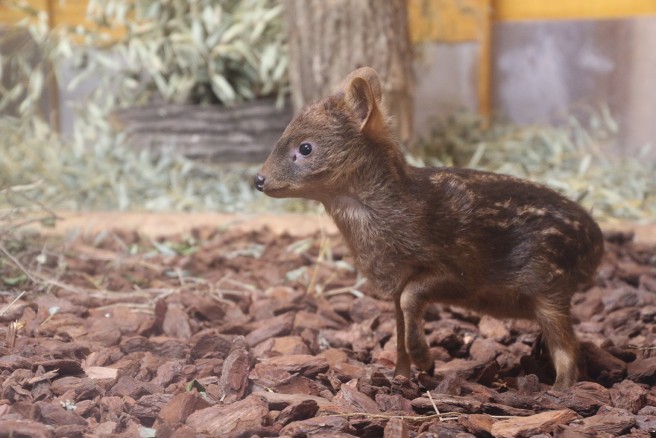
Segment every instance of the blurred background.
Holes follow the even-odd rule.
[[[167,0],[0,0],[0,186],[3,208],[27,208],[35,204],[59,211],[103,210],[224,212],[317,211],[318,205],[297,200],[269,200],[251,188],[252,176],[290,119],[304,104],[331,93],[347,73],[366,64],[377,69],[383,82],[386,105],[394,117],[396,132],[412,164],[468,166],[513,174],[545,183],[590,207],[599,219],[653,222],[656,213],[656,0],[387,0]]]

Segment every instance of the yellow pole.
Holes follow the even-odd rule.
[[[60,123],[59,100],[58,86],[55,73],[55,66],[51,64],[49,67],[51,69],[48,73],[47,79],[49,95],[49,102],[51,106],[48,116],[49,122],[55,132],[60,132]],[[55,28],[56,22],[55,10],[56,10],[55,0],[46,0],[46,8],[48,16],[48,26],[51,31]]]
[[[642,16],[656,16],[656,0],[580,0],[576,1],[568,0],[494,0],[495,20],[502,21],[531,20],[554,20],[577,19],[612,19]]]
[[[479,50],[478,67],[478,81],[477,88],[479,113],[486,118],[490,118],[492,111],[492,70],[491,66],[492,60],[492,0],[483,0],[481,7],[480,33],[479,42],[480,46]]]

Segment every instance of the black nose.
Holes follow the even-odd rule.
[[[262,191],[263,191],[264,181],[265,183],[265,177],[259,174],[257,174],[254,179],[254,183],[257,190]]]

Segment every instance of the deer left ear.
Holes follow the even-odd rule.
[[[377,103],[380,104],[382,97],[382,87],[377,73],[372,67],[361,67],[351,72],[342,82],[340,88],[341,91],[346,91],[354,78],[362,78],[368,83],[370,88]]]
[[[373,84],[364,77],[353,75],[359,71],[356,71],[349,76],[353,76],[346,88],[345,93],[345,100],[347,104],[354,112],[361,123],[360,128],[361,132],[368,134],[375,134],[384,128],[384,118],[380,108],[380,97],[381,99],[380,84],[376,75],[375,80]]]

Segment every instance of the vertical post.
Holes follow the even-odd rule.
[[[50,70],[46,75],[48,94],[48,100],[50,104],[50,110],[48,116],[48,120],[51,127],[55,132],[60,133],[60,111],[58,85],[56,78],[56,65],[51,62]],[[56,0],[46,0],[46,11],[48,15],[48,25],[50,32],[54,29],[57,23],[56,20]]]
[[[491,66],[492,60],[492,34],[493,0],[482,0],[481,5],[480,34],[479,39],[478,76],[478,103],[479,113],[486,118],[491,117],[492,107],[492,70]]]

